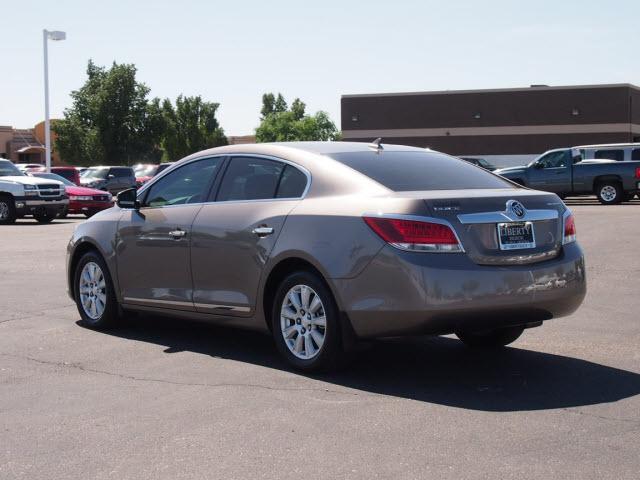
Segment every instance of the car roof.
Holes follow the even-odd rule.
[[[574,148],[592,148],[613,147],[640,147],[640,143],[611,143],[609,144],[599,144],[581,145]]]

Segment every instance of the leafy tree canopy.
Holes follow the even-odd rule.
[[[186,97],[181,95],[176,99],[175,108],[169,100],[165,99],[162,105],[162,111],[165,124],[163,144],[165,160],[173,161],[195,152],[213,147],[227,144],[227,140],[215,114],[220,104],[216,103],[203,101],[200,96]]]
[[[136,67],[131,64],[118,64],[114,62],[111,68],[100,67],[89,61],[87,68],[87,80],[81,88],[71,93],[73,103],[69,109],[65,110],[63,119],[55,123],[53,128],[57,135],[55,147],[65,161],[82,165],[89,165],[98,163],[111,164],[130,164],[142,161],[158,161],[161,154],[159,147],[164,128],[164,123],[158,99],[148,101],[149,88],[136,80]]]
[[[272,93],[267,93],[262,96],[261,122],[256,131],[256,142],[308,141],[317,141],[340,140],[340,134],[335,125],[331,120],[326,112],[320,111],[312,115],[305,114],[306,106],[298,97],[293,101],[290,108],[282,95],[278,93],[277,97]]]

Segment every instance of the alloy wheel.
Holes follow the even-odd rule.
[[[283,300],[280,315],[281,329],[285,344],[291,353],[300,359],[309,360],[317,356],[320,352],[324,344],[326,333],[326,316],[324,306],[321,298],[314,289],[306,285],[296,285],[288,291]]]
[[[80,302],[84,312],[87,316],[93,320],[99,320],[105,311],[107,301],[106,292],[106,284],[104,274],[98,264],[94,262],[88,262],[84,266],[80,275],[79,284]]]

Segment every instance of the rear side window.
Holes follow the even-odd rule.
[[[639,161],[640,159],[640,148],[633,149],[631,159],[635,161]]]
[[[372,151],[329,154],[330,157],[352,168],[394,191],[444,190],[457,189],[472,189],[517,188],[509,182],[499,177],[459,159],[440,153],[428,151],[413,151],[409,152],[383,151],[379,153]]]
[[[298,169],[290,165],[287,165],[282,174],[276,194],[276,198],[298,198],[302,196],[307,186],[307,176]]]
[[[283,163],[266,159],[246,157],[235,157],[231,160],[222,180],[216,201],[228,201],[268,199],[275,197],[278,185],[285,166]]]
[[[599,159],[607,159],[619,161],[624,161],[624,150],[616,149],[611,149],[609,150],[597,150],[595,153],[594,158]]]

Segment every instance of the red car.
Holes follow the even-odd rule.
[[[59,218],[63,218],[70,214],[83,214],[88,218],[100,211],[112,207],[114,203],[112,195],[107,192],[90,188],[82,187],[75,185],[70,181],[54,173],[36,172],[32,172],[31,176],[60,181],[65,185],[65,189],[69,199],[69,203],[68,208],[59,215]]]
[[[80,174],[77,168],[73,167],[52,167],[50,172],[65,178],[76,185],[80,186]]]
[[[173,162],[166,162],[168,163],[156,164],[138,164],[133,167],[136,178],[136,184],[138,188],[155,176],[175,163]]]

